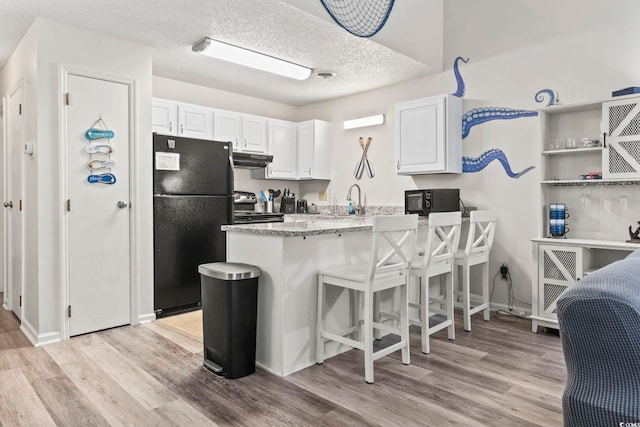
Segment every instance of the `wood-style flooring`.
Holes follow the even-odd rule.
[[[0,309],[0,425],[57,426],[205,426],[209,425],[306,426],[378,425],[383,426],[435,426],[452,425],[475,426],[558,426],[562,424],[561,397],[566,375],[559,337],[551,333],[531,334],[530,322],[520,319],[514,323],[497,319],[487,322],[474,315],[471,333],[457,328],[455,341],[447,341],[446,330],[432,337],[432,354],[420,353],[419,330],[411,330],[411,365],[401,365],[399,352],[375,362],[375,384],[364,383],[362,353],[353,350],[282,379],[259,369],[255,374],[236,380],[219,379],[202,368],[202,344],[155,322],[147,325],[122,327],[73,338],[64,342],[34,349],[18,330],[20,324],[13,314]]]

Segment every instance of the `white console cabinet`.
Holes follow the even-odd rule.
[[[543,108],[539,113],[541,128],[541,171],[542,179],[539,196],[538,238],[532,240],[535,270],[532,293],[532,328],[535,333],[539,326],[558,328],[556,313],[556,301],[563,291],[574,284],[589,272],[626,257],[633,250],[640,249],[640,245],[625,242],[629,239],[628,225],[636,229],[640,207],[640,110],[640,97],[630,96],[603,101],[569,105],[560,105]],[[569,232],[559,239],[549,236],[549,207],[551,203],[565,203],[569,217],[566,222]],[[597,146],[584,146],[581,140],[585,138],[600,141]],[[602,179],[583,179],[593,172],[601,173]],[[575,139],[575,147],[566,141]]]
[[[462,109],[462,100],[458,97],[447,94],[398,103],[395,107],[395,139],[396,171],[399,174],[462,173],[462,138],[461,131]]]

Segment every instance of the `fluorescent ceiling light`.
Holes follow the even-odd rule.
[[[215,58],[260,70],[265,71],[299,80],[305,80],[311,75],[312,69],[280,59],[257,52],[205,37],[192,46],[193,51]]]
[[[345,130],[350,129],[376,125],[384,124],[384,114],[372,116],[367,117],[344,121],[343,125]]]

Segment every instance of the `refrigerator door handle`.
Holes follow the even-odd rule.
[[[235,186],[234,183],[234,166],[233,162],[232,151],[230,150],[229,149],[230,153],[228,158],[229,162],[229,178],[230,194],[233,194]]]

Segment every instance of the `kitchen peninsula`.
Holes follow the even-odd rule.
[[[258,291],[256,362],[258,366],[276,375],[285,376],[315,363],[315,335],[317,286],[316,271],[336,265],[352,263],[365,263],[370,252],[370,243],[372,228],[372,217],[329,217],[309,215],[310,219],[273,223],[222,226],[227,236],[227,261],[256,265],[262,269]],[[337,290],[333,294],[329,288],[327,298],[335,298],[336,302],[326,320],[328,328],[338,330],[349,326],[339,323],[337,319],[346,319],[349,308],[348,299]],[[327,344],[327,354],[337,354],[349,348],[333,342]],[[421,219],[420,225],[427,225],[426,219]]]

